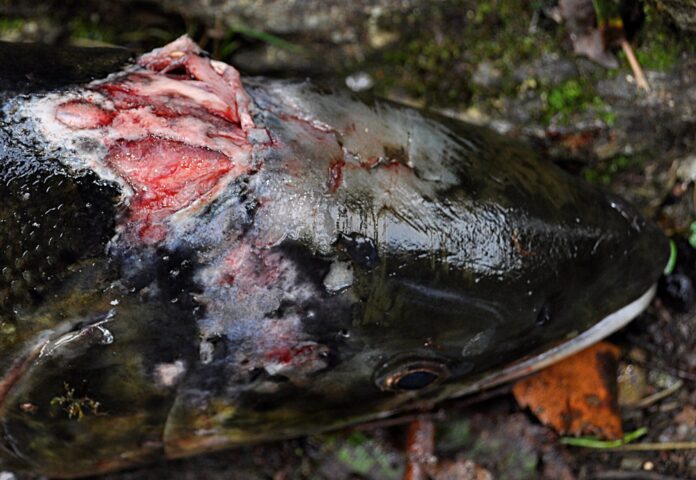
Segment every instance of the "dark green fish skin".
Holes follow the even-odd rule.
[[[80,65],[73,75],[56,75],[25,61],[3,85],[0,126],[0,467],[70,478],[124,468],[165,456],[178,457],[248,443],[308,434],[372,419],[441,400],[504,378],[508,365],[539,355],[597,325],[602,319],[648,295],[667,261],[667,242],[660,230],[622,200],[569,175],[525,147],[488,130],[380,100],[361,100],[346,92],[320,90],[309,83],[251,78],[240,85],[232,68],[206,60],[191,41],[184,37],[119,72],[129,57],[123,51],[66,53],[51,57],[43,47],[22,46],[21,53]],[[8,59],[14,46],[2,45],[0,57]],[[232,90],[216,89],[221,77]]]

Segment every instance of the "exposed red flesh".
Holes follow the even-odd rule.
[[[343,158],[339,158],[332,161],[329,166],[329,173],[327,185],[327,189],[329,193],[335,193],[341,185],[343,177],[343,169],[346,163]]]
[[[141,239],[147,243],[154,243],[162,240],[166,230],[166,220],[171,214],[188,206],[214,187],[225,174],[234,168],[234,164],[224,154],[206,149],[187,145],[183,143],[148,136],[145,140],[129,141],[119,141],[110,148],[106,162],[124,178],[126,178],[135,191],[135,195],[130,204],[131,218]]]
[[[56,111],[56,119],[67,126],[74,129],[93,129],[106,126],[111,123],[114,116],[114,112],[110,112],[103,109],[98,106],[83,100],[75,100],[62,103]]]
[[[233,285],[243,291],[249,292],[256,288],[264,288],[278,280],[281,274],[278,258],[274,255],[260,254],[254,247],[247,243],[241,243],[228,250],[218,272],[218,285]]]
[[[300,364],[311,359],[319,352],[323,350],[323,346],[316,344],[299,344],[292,347],[280,347],[266,352],[266,359],[274,361],[283,364],[297,363]]]
[[[231,67],[202,57],[200,49],[185,36],[166,46],[141,57],[137,66],[119,76],[92,84],[89,88],[101,94],[101,106],[89,100],[69,100],[59,105],[55,112],[56,119],[73,130],[104,128],[103,142],[108,151],[103,163],[132,187],[134,194],[129,203],[129,220],[126,231],[137,236],[133,239],[149,244],[163,241],[167,235],[169,218],[176,212],[206,198],[227,175],[239,175],[249,172],[251,145],[246,134],[255,127],[249,109],[250,101],[242,85],[238,72]]]

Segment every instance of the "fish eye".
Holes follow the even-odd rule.
[[[396,391],[417,391],[439,383],[448,377],[449,373],[447,367],[442,363],[429,360],[421,360],[401,364],[388,370],[376,378],[376,384],[381,390]]]

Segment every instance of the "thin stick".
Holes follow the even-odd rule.
[[[656,472],[634,471],[621,471],[613,470],[611,471],[597,472],[592,478],[599,480],[680,480],[675,477],[662,475]]]
[[[426,480],[428,477],[426,470],[429,465],[435,462],[434,452],[435,446],[435,429],[432,420],[425,418],[420,418],[411,423],[408,430],[407,445],[407,457],[406,470],[404,476],[404,480]]]
[[[636,58],[631,46],[625,38],[622,38],[620,42],[623,50],[629,62],[631,68],[636,79],[636,83],[639,88],[647,92],[651,90],[650,89],[647,80],[639,63]]]
[[[687,380],[692,382],[696,382],[696,376],[692,373],[682,370],[667,366],[661,366],[657,365],[647,362],[635,362],[637,363],[651,369],[667,373],[680,379]]]
[[[630,407],[640,408],[644,408],[648,407],[657,402],[671,395],[676,392],[682,387],[684,382],[680,379],[673,384],[669,387],[665,389],[643,398],[635,403]]]
[[[604,450],[607,451],[657,451],[680,450],[696,450],[696,442],[661,442],[657,443],[638,443],[625,445],[618,447]]]
[[[635,362],[641,365],[662,372],[668,373],[673,376],[680,378],[683,380],[688,380],[691,382],[696,382],[696,376],[692,373],[685,370],[680,370],[677,368],[670,367],[666,365],[661,366],[653,363],[647,362]]]

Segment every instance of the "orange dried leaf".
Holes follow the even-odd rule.
[[[517,382],[513,388],[513,393],[520,407],[529,407],[541,422],[554,428],[559,434],[570,435],[593,435],[606,439],[622,439],[623,433],[617,404],[616,389],[616,372],[619,353],[619,348],[606,342],[602,342],[547,368],[532,376]]]

